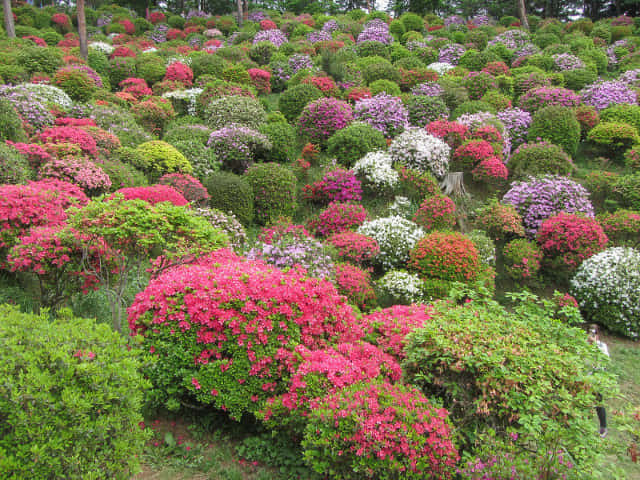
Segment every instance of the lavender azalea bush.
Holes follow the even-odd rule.
[[[266,41],[271,43],[278,48],[288,41],[286,35],[282,31],[275,29],[270,30],[266,30],[257,32],[253,40],[254,45],[260,42]]]
[[[522,218],[526,233],[531,237],[535,236],[542,223],[547,219],[561,212],[576,214],[583,214],[589,217],[594,217],[594,208],[589,199],[589,193],[582,185],[567,178],[558,176],[546,176],[540,178],[536,178],[523,182],[514,182],[509,191],[503,196],[503,202],[515,206]]]
[[[381,93],[371,98],[365,98],[356,102],[354,109],[355,119],[367,123],[384,134],[387,138],[391,138],[400,133],[409,125],[409,117],[408,112],[400,98]]]
[[[329,278],[333,272],[333,263],[325,248],[321,242],[309,237],[290,235],[282,235],[270,244],[266,243],[259,243],[247,253],[247,258],[254,260],[259,259],[274,265],[280,269],[287,270],[297,266],[304,268],[310,276],[320,278]]]
[[[524,110],[517,108],[510,108],[497,113],[496,115],[499,120],[504,124],[505,128],[509,133],[509,137],[511,140],[511,148],[515,148],[520,145],[526,142],[528,131],[532,118],[530,113]]]
[[[366,41],[376,41],[387,45],[393,43],[393,37],[389,32],[389,26],[383,21],[379,19],[373,19],[365,24],[362,32],[358,35],[357,42],[359,44]]]
[[[262,155],[264,151],[270,150],[272,146],[266,136],[250,128],[237,125],[232,125],[222,128],[211,133],[207,145],[213,150],[223,167],[241,175],[251,163]]]
[[[460,58],[464,53],[465,49],[462,45],[456,44],[449,44],[440,48],[438,58],[439,62],[443,63],[447,63],[453,65],[457,65]]]
[[[560,54],[556,54],[552,56],[554,63],[555,68],[560,71],[566,71],[580,69],[585,67],[584,63],[581,59],[574,55],[567,53],[562,53]]]
[[[632,87],[621,81],[614,80],[612,81],[602,81],[589,86],[581,91],[581,95],[583,103],[593,106],[598,110],[602,110],[611,105],[620,104],[637,104],[637,94]]]
[[[429,82],[429,81],[415,86],[411,90],[412,95],[420,95],[433,97],[438,96],[444,93],[444,89],[440,85],[435,82]]]

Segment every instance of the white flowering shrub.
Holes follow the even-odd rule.
[[[61,89],[52,85],[42,84],[26,83],[18,85],[15,89],[23,89],[33,94],[39,98],[41,102],[51,105],[54,105],[64,110],[70,109],[73,105],[73,100]]]
[[[468,233],[468,236],[477,248],[479,260],[486,265],[495,266],[496,258],[496,247],[494,241],[482,230],[474,230]]]
[[[392,167],[393,161],[391,157],[388,153],[382,151],[368,152],[364,157],[357,161],[351,169],[361,181],[364,187],[378,193],[385,193],[393,191],[397,186],[399,182],[399,173]]]
[[[430,64],[426,67],[429,69],[437,72],[440,77],[450,70],[454,68],[454,65],[444,62],[435,62]]]
[[[116,49],[112,45],[105,42],[101,42],[97,41],[99,42],[93,42],[89,44],[89,48],[92,49],[99,51],[107,55],[109,55]]]
[[[408,219],[412,219],[418,208],[418,205],[416,204],[410,199],[404,196],[395,196],[394,200],[388,207],[390,214],[403,217]]]
[[[389,152],[394,162],[398,162],[403,164],[410,168],[425,172],[431,172],[438,178],[442,178],[448,170],[450,152],[450,148],[443,140],[431,135],[424,130],[419,128],[409,128],[395,138],[389,147]]]
[[[418,275],[402,270],[392,270],[388,272],[376,282],[376,286],[379,292],[379,297],[385,297],[394,304],[409,304],[423,301],[422,281]]]
[[[196,107],[196,100],[198,96],[202,93],[203,89],[201,88],[192,88],[188,89],[183,89],[166,92],[161,96],[175,102],[184,102],[186,105],[186,110],[189,115],[193,116],[197,116]]]
[[[636,339],[640,334],[640,251],[626,247],[615,247],[606,250],[584,261],[579,268],[571,281],[571,293],[576,299],[584,316],[587,320],[604,326],[610,330]]]
[[[399,216],[390,216],[372,220],[366,222],[357,229],[358,233],[374,238],[378,243],[380,247],[380,253],[375,260],[386,270],[404,266],[408,260],[409,256],[409,252],[415,245],[425,234],[424,230],[413,222]]]

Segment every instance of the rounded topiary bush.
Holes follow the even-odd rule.
[[[261,103],[256,99],[245,96],[234,95],[212,100],[205,108],[204,117],[211,128],[215,130],[222,128],[230,124],[242,125],[254,129],[259,128],[266,120],[266,113]]]
[[[478,252],[472,241],[462,234],[454,232],[433,232],[418,241],[410,253],[409,267],[425,278],[434,278],[447,281],[453,281],[470,282],[476,280],[479,274],[480,266]]]
[[[603,250],[607,243],[608,239],[602,228],[595,219],[562,212],[557,215],[545,220],[537,234],[536,239],[544,254],[544,263],[550,272],[561,273],[574,271],[584,260]]]
[[[175,410],[184,402],[211,405],[224,410],[238,420],[243,414],[260,410],[266,399],[284,392],[289,374],[287,367],[298,344],[313,349],[323,348],[334,342],[355,340],[355,319],[351,310],[329,281],[305,277],[299,270],[282,271],[259,261],[246,260],[223,248],[191,264],[172,269],[151,280],[147,288],[137,296],[129,311],[129,325],[132,331],[144,337],[143,347],[155,350],[156,360],[145,368],[145,373],[153,385],[151,400]]]
[[[267,154],[273,146],[266,136],[253,129],[244,126],[234,125],[230,125],[219,129],[211,133],[207,144],[210,150],[214,152],[222,167],[235,173],[242,174],[254,162],[265,158]]]
[[[605,153],[618,156],[635,144],[640,143],[640,136],[636,127],[626,123],[602,121],[588,132],[587,137],[589,141],[602,148]]]
[[[324,96],[322,92],[316,87],[310,84],[299,84],[286,90],[281,95],[278,102],[278,108],[290,123],[297,118],[307,104]]]
[[[565,153],[561,147],[547,142],[542,141],[535,143],[527,143],[520,146],[514,151],[509,161],[508,166],[512,175],[516,177],[524,177],[529,175],[533,176],[549,174],[554,175],[563,175],[567,176],[574,172],[576,168],[570,157]]]
[[[260,224],[265,224],[282,216],[292,216],[295,212],[297,205],[296,200],[297,180],[291,169],[276,163],[253,164],[246,172],[244,176],[252,188],[254,196],[254,208],[255,220]]]
[[[142,419],[143,392],[148,385],[141,374],[136,351],[127,349],[125,339],[106,324],[73,317],[68,310],[60,310],[53,321],[48,313],[37,315],[21,313],[16,306],[1,305],[0,340],[3,346],[0,352],[0,372],[6,387],[0,393],[0,415],[2,422],[0,478],[125,479],[136,473],[148,434],[138,426]]]
[[[379,218],[366,222],[358,228],[357,233],[362,234],[374,239],[378,243],[380,250],[380,254],[376,257],[374,261],[385,269],[404,266],[409,258],[409,252],[415,245],[418,240],[424,236],[424,230],[416,224],[400,216],[391,216]]]
[[[329,138],[327,151],[330,156],[335,157],[340,164],[346,167],[351,167],[358,160],[370,152],[386,148],[387,145],[383,133],[366,123],[360,122],[355,122],[336,132]]]
[[[413,221],[425,229],[425,231],[436,230],[451,230],[454,226],[456,222],[456,207],[454,202],[448,197],[444,195],[436,195],[425,198],[414,216]]]
[[[17,113],[8,99],[0,98],[0,141],[2,142],[7,141],[22,142],[26,141],[27,136],[22,124],[22,121]]]
[[[529,140],[537,141],[538,139],[545,140],[560,146],[570,155],[575,156],[580,138],[581,129],[574,112],[568,108],[557,106],[550,106],[539,109],[533,116],[532,120],[528,133]]]
[[[331,97],[327,98],[323,97],[306,105],[298,118],[298,130],[301,136],[315,144],[324,145],[329,138],[336,132],[344,128],[353,121],[353,113],[351,105],[348,103]]]
[[[640,337],[640,250],[624,247],[614,247],[606,250],[584,261],[579,268],[571,281],[571,294],[574,295],[586,320],[598,323],[611,331],[634,338]]]
[[[247,225],[253,220],[254,211],[253,196],[253,190],[250,184],[242,177],[229,172],[216,172],[205,179],[203,183],[209,194],[209,198],[210,206],[225,213],[231,213],[235,215],[242,224]]]
[[[503,252],[503,262],[505,271],[509,277],[517,281],[526,282],[536,278],[540,270],[543,253],[539,246],[535,242],[525,239],[515,239],[505,245]]]
[[[286,163],[293,160],[298,140],[296,136],[296,132],[294,127],[284,121],[270,122],[264,124],[259,128],[259,132],[267,137],[272,146],[271,150],[265,153],[265,160],[280,163]]]
[[[409,121],[412,126],[420,127],[424,127],[431,122],[434,121],[447,118],[449,114],[449,110],[443,100],[437,97],[422,95],[413,95],[407,100],[406,104],[409,116]]]
[[[420,479],[429,478],[447,479],[453,478],[458,455],[452,440],[452,430],[447,418],[447,410],[435,408],[425,396],[413,388],[382,382],[365,382],[341,389],[323,398],[310,414],[302,443],[305,461],[317,472],[328,475],[332,479],[393,478]]]
[[[155,140],[140,144],[135,150],[138,154],[135,158],[139,160],[140,164],[135,164],[134,166],[141,169],[153,179],[159,178],[164,174],[177,172],[182,173],[189,174],[193,172],[193,168],[185,156],[172,146],[164,141]]]

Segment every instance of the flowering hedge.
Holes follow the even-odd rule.
[[[260,262],[247,260],[223,249],[202,258],[195,264],[175,268],[151,280],[147,288],[137,296],[129,311],[129,325],[133,333],[144,336],[143,345],[157,358],[145,371],[154,386],[154,400],[176,410],[181,401],[193,398],[202,404],[210,404],[227,411],[231,417],[239,419],[243,413],[259,411],[266,399],[280,393],[284,393],[294,350],[299,344],[311,349],[323,348],[336,341],[351,341],[359,337],[351,310],[328,281],[306,278],[294,269],[286,273]]]
[[[350,231],[345,231],[331,235],[326,242],[335,248],[340,259],[357,264],[368,264],[379,254],[380,248],[378,244],[374,239],[362,234]]]
[[[478,252],[472,241],[461,233],[433,232],[418,241],[410,253],[409,267],[413,269],[424,278],[434,278],[447,281],[471,282],[478,278],[480,267]]]

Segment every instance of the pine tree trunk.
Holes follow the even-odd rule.
[[[529,26],[527,17],[526,13],[525,0],[518,0],[518,8],[521,24],[526,30],[529,30]]]
[[[240,26],[242,25],[243,13],[243,4],[242,0],[237,0],[237,17],[238,25]]]
[[[3,0],[4,20],[5,30],[8,38],[16,38],[12,9],[11,8],[11,0]]]
[[[77,0],[77,9],[78,31],[80,47],[80,54],[82,58],[86,61],[88,57],[87,28],[86,27],[85,4],[85,0]]]
[[[440,186],[446,195],[451,196],[466,196],[467,194],[466,189],[464,185],[464,172],[447,172]]]

